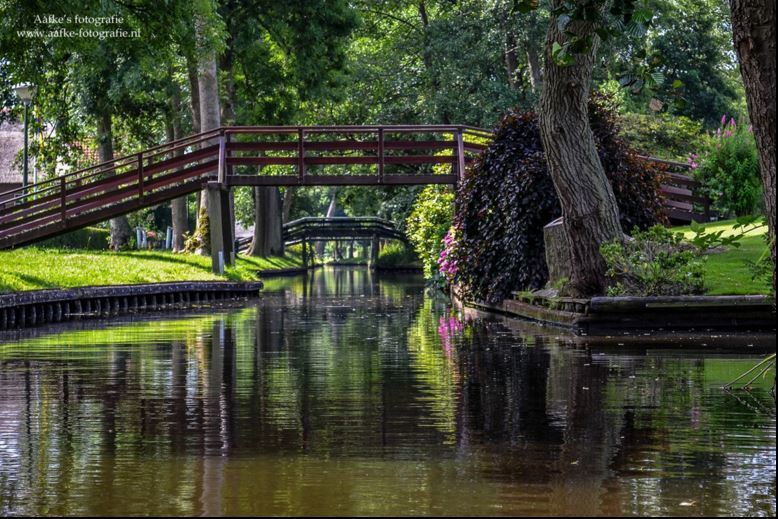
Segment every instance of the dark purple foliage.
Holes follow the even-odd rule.
[[[458,268],[454,279],[463,297],[496,303],[509,296],[511,291],[539,288],[546,283],[548,276],[543,238],[543,226],[561,215],[559,201],[546,165],[536,114],[529,112],[510,112],[503,118],[495,132],[495,140],[469,169],[458,191],[456,212],[454,220],[457,242],[453,252]],[[611,183],[619,205],[622,227],[628,231],[636,227],[643,229],[664,221],[659,189],[663,175],[661,171],[639,159],[619,136],[615,113],[607,98],[596,94],[590,103],[590,117],[602,164]]]

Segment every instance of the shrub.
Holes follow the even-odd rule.
[[[380,268],[414,268],[420,266],[419,259],[413,251],[404,244],[400,242],[393,242],[384,246],[377,259],[377,266]]]
[[[645,231],[633,230],[632,239],[622,242],[616,241],[604,243],[600,249],[608,267],[607,275],[610,282],[607,295],[653,296],[674,295],[691,295],[704,293],[704,265],[709,252],[730,247],[739,248],[743,237],[766,224],[763,218],[751,216],[740,217],[728,233],[724,228],[710,233],[703,225],[693,222],[691,226],[692,234],[687,241],[683,233],[672,231],[658,224]],[[759,270],[755,275],[763,274]]]
[[[457,204],[455,244],[450,253],[458,268],[453,278],[464,297],[492,302],[503,300],[511,291],[538,288],[546,283],[548,275],[543,237],[543,226],[559,216],[562,211],[546,165],[536,114],[515,111],[507,114],[496,129],[494,141],[466,173],[458,193]],[[603,94],[594,94],[588,110],[601,162],[610,181],[619,206],[622,227],[644,229],[665,220],[659,189],[663,176],[659,170],[639,159],[619,135],[614,103]]]
[[[728,119],[723,115],[721,125],[716,132],[708,137],[699,156],[692,156],[690,162],[693,166],[696,178],[703,184],[703,192],[713,200],[713,208],[725,216],[734,215],[738,216],[753,214],[760,210],[762,198],[762,187],[757,149],[750,127],[738,126],[734,118]]]
[[[659,296],[694,294],[702,294],[704,287],[703,269],[704,263],[700,249],[685,241],[681,233],[674,233],[659,224],[645,231],[635,229],[632,234],[632,239],[624,242],[617,241],[604,243],[601,247],[601,252],[608,267],[607,276],[610,282],[608,295]]]
[[[684,160],[689,154],[697,151],[702,144],[704,139],[702,124],[684,116],[674,116],[666,113],[658,114],[648,114],[626,113],[621,115],[621,127],[620,134],[631,146],[645,155],[672,160]]]
[[[413,204],[411,212],[406,221],[406,233],[416,252],[422,264],[426,278],[431,279],[438,270],[438,261],[443,245],[443,239],[452,224],[454,205],[454,194],[450,187],[436,185],[430,185],[420,192]]]
[[[41,242],[39,246],[44,247],[74,249],[93,250],[107,250],[110,240],[110,230],[97,227],[87,227],[81,229],[75,230],[59,236],[51,238]]]

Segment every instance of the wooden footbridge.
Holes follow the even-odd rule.
[[[231,218],[221,215],[226,210],[229,189],[235,186],[300,186],[456,184],[470,159],[484,149],[491,133],[478,128],[446,125],[416,125],[407,126],[225,127],[188,137],[22,188],[0,193],[0,249],[25,245],[207,188],[212,201],[211,225],[217,242],[212,244],[229,261],[232,239]]]
[[[371,244],[371,260],[375,261],[380,242],[394,240],[400,241],[407,245],[407,238],[404,233],[400,231],[392,221],[375,217],[305,217],[283,224],[282,239],[286,245],[302,244],[303,255],[306,260],[309,254],[308,246],[313,243],[325,241],[346,242],[359,242]],[[250,236],[235,240],[235,250],[240,251],[248,250],[251,240]]]

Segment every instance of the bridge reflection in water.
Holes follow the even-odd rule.
[[[82,328],[0,342],[0,512],[4,514],[547,514],[610,514],[775,515],[775,435],[774,401],[761,386],[743,404],[717,387],[748,360],[654,351],[626,354],[565,347],[553,332],[529,327],[517,334],[492,321],[461,322],[442,302],[423,295],[420,278],[379,275],[364,269],[323,269],[310,276],[271,282],[263,299],[249,306],[145,322],[84,323]]]

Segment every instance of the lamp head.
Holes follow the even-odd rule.
[[[13,89],[16,94],[21,100],[25,105],[29,105],[36,91],[36,87],[29,83],[22,83],[14,86]]]

